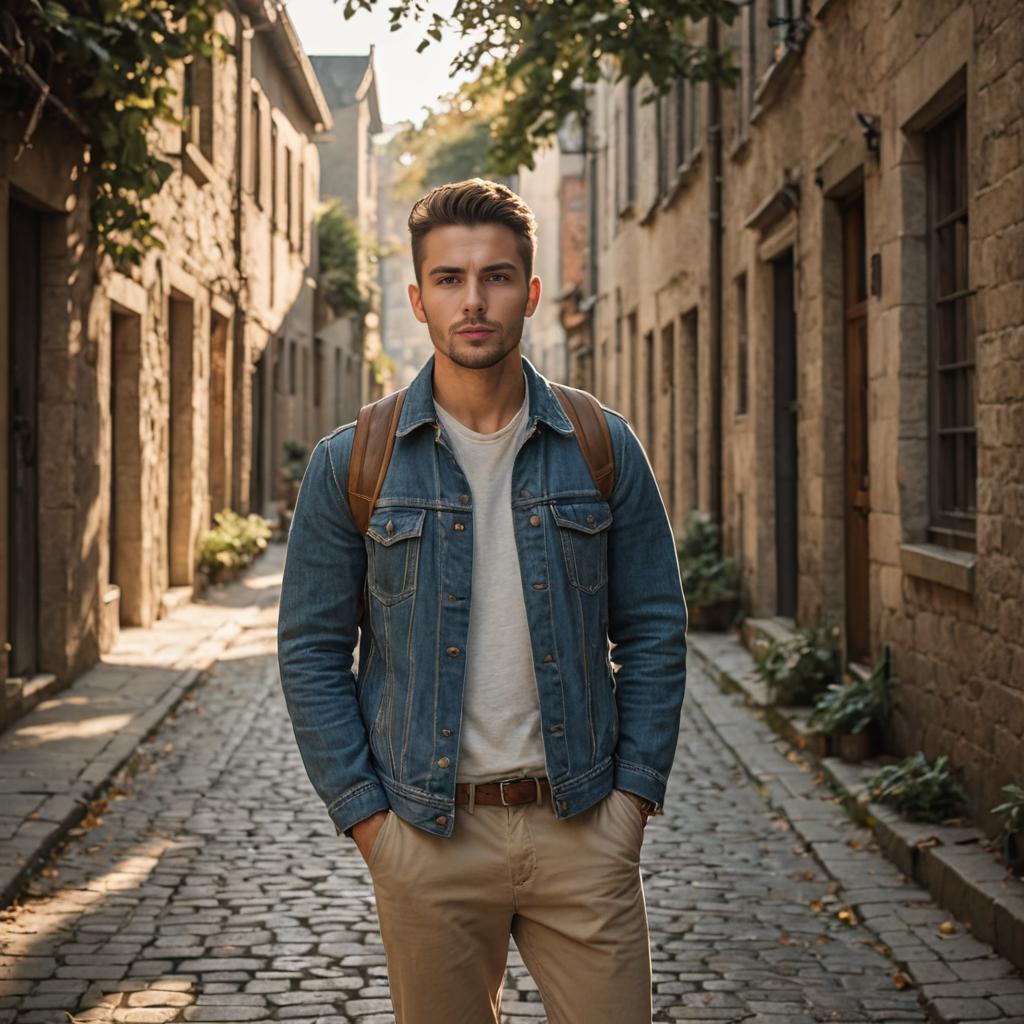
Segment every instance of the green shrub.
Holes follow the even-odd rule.
[[[773,702],[783,704],[812,704],[830,684],[835,683],[839,677],[839,653],[835,642],[839,630],[835,627],[823,626],[815,629],[800,628],[794,637],[769,643],[755,653],[756,671],[767,684]]]
[[[687,606],[693,608],[706,607],[725,600],[738,599],[740,590],[740,572],[733,559],[721,557],[719,527],[707,513],[695,510],[690,513],[685,522],[683,536],[677,544],[677,554]]]
[[[898,763],[886,766],[867,781],[873,800],[892,806],[902,815],[912,820],[937,823],[959,816],[966,805],[966,794],[949,769],[946,754],[939,757],[931,764],[921,751]]]
[[[883,721],[888,717],[892,682],[888,677],[887,664],[883,661],[878,663],[867,679],[859,679],[850,683],[834,683],[829,685],[826,693],[819,698],[807,723],[824,734],[857,734],[874,721]]]
[[[1001,788],[1001,793],[1007,798],[1005,802],[992,808],[992,813],[1004,816],[1004,833],[1011,833],[1024,830],[1024,786],[1016,784],[1010,784]]]
[[[199,571],[210,581],[215,581],[224,573],[237,571],[249,565],[257,555],[265,549],[272,534],[271,524],[267,520],[255,513],[243,516],[229,509],[214,514],[216,526],[200,535],[198,546]]]

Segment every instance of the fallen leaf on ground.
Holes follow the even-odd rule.
[[[893,983],[898,990],[902,990],[912,982],[908,975],[903,972],[898,972],[892,976]]]
[[[944,935],[951,935],[956,933],[956,926],[954,922],[950,921],[945,921],[939,925],[938,931]]]

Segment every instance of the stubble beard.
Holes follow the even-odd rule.
[[[460,322],[439,338],[440,330],[435,330],[435,326],[427,317],[427,325],[435,347],[444,352],[452,362],[461,367],[469,369],[486,369],[499,363],[519,344],[519,338],[512,339],[503,325],[495,321],[481,321],[482,325],[492,329],[492,333],[481,340],[470,340],[459,335],[457,331],[468,326],[466,322]]]

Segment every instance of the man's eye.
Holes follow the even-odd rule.
[[[491,275],[491,279],[508,280],[508,275],[503,274],[495,274]]]
[[[448,276],[450,277],[445,277],[438,280],[438,284],[443,284],[448,281],[453,281],[457,280],[454,276]]]

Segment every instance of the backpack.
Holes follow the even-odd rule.
[[[402,388],[361,408],[357,418],[347,480],[348,503],[354,521],[361,533],[366,533],[390,462],[398,423],[408,386]],[[549,382],[571,422],[594,482],[604,501],[608,501],[615,485],[615,461],[610,432],[599,401],[588,392],[553,382]]]

